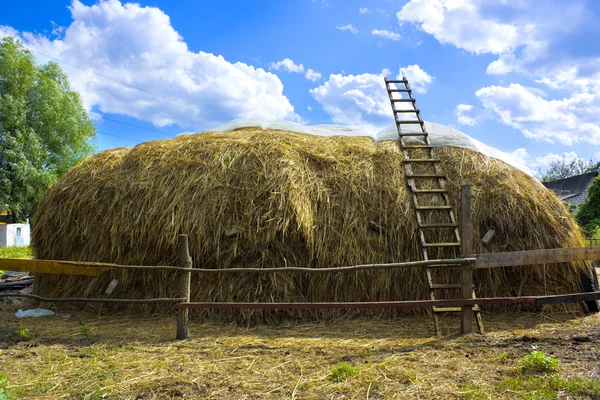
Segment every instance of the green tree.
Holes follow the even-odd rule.
[[[583,174],[589,172],[595,171],[600,169],[600,161],[594,161],[592,160],[586,161],[580,158],[569,159],[563,155],[560,159],[555,160],[551,162],[549,168],[543,173],[539,169],[538,174],[540,177],[542,182],[548,182]]]
[[[588,189],[588,197],[585,203],[584,203],[578,208],[576,216],[577,221],[583,226],[588,233],[594,235],[595,233],[599,233],[600,229],[600,175],[598,175]]]
[[[36,66],[33,56],[25,49],[19,41],[11,37],[5,37],[0,42],[0,211],[8,209],[10,221],[21,221],[33,215],[38,200],[47,188],[66,172],[94,150],[92,140],[96,135],[95,128],[82,104],[79,94],[71,89],[67,78],[58,65],[52,62],[42,66]]]

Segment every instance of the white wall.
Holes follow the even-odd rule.
[[[30,224],[8,224],[3,226],[7,227],[6,228],[6,246],[30,246]]]

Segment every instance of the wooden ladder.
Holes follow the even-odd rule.
[[[449,258],[445,253],[449,249],[453,250],[455,257],[460,255],[461,242],[459,228],[446,186],[446,179],[439,159],[434,158],[433,148],[408,82],[404,76],[401,80],[389,80],[385,77],[385,83],[393,112],[401,149],[404,155],[403,163],[406,182],[415,213],[418,230],[418,239],[424,260]],[[426,270],[426,279],[430,300],[436,300],[436,290],[462,290],[462,284],[446,283],[434,283],[433,268],[428,266]],[[460,312],[462,307],[432,307],[432,312],[436,334],[441,337],[441,329],[439,321],[439,312]],[[479,307],[474,305],[473,310],[480,333],[484,332]],[[409,131],[410,125],[418,128]],[[474,288],[471,297],[476,298]],[[395,85],[403,85],[400,89]]]

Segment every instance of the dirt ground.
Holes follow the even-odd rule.
[[[600,319],[598,314],[585,316],[571,313],[483,313],[487,333],[483,335],[432,337],[432,321],[423,315],[389,321],[361,319],[332,323],[245,327],[192,321],[189,341],[175,341],[175,318],[167,316],[100,315],[92,313],[73,312],[68,318],[63,315],[34,319],[16,319],[13,307],[5,306],[0,313],[0,371],[5,377],[4,385],[16,399],[161,399],[181,398],[250,399],[376,399],[399,398],[440,399],[600,398]],[[523,371],[521,359],[536,349],[558,359],[559,371],[550,373]],[[456,317],[444,317],[445,332],[458,331],[459,322]]]

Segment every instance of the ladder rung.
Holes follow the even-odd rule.
[[[419,194],[438,193],[447,193],[447,190],[445,189],[413,189],[413,192]]]
[[[405,134],[399,133],[399,136],[402,137],[413,137],[422,136],[426,136],[429,134],[425,133],[407,133]]]
[[[462,311],[462,308],[460,307],[433,307],[433,311],[436,312],[458,312]],[[475,305],[473,306],[473,310],[474,312],[478,312],[480,311],[479,306]]]
[[[446,176],[444,175],[432,174],[409,174],[411,175],[406,175],[407,178],[437,178],[446,179]]]
[[[462,245],[458,242],[452,242],[450,243],[426,243],[422,245],[425,247],[459,247]]]
[[[451,228],[458,227],[458,224],[456,223],[434,223],[430,224],[422,224],[418,226],[421,228]]]
[[[393,111],[397,113],[415,113],[420,114],[420,110],[418,109],[400,110],[398,110],[394,109]]]
[[[431,284],[430,287],[432,289],[458,289],[462,288],[462,285],[460,284]]]
[[[417,120],[403,120],[405,121],[400,120],[402,121],[396,121],[398,125],[399,124],[423,124],[423,121]]]
[[[448,205],[443,205],[439,206],[415,206],[415,209],[418,210],[451,210],[452,208],[452,206]]]
[[[437,163],[442,162],[438,159],[404,159],[403,162],[406,163]]]
[[[417,101],[414,99],[391,99],[392,102],[411,102],[413,103]]]
[[[408,149],[433,149],[433,146],[429,145],[414,145],[408,146],[404,145],[406,146],[402,147],[403,150]]]
[[[389,89],[388,92],[405,92],[403,93],[411,92],[411,90],[409,89]]]
[[[408,82],[405,80],[387,80],[387,83],[398,84],[405,84]]]

